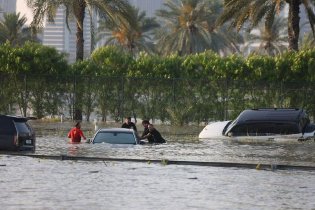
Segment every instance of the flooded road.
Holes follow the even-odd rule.
[[[166,165],[147,162],[141,163],[130,162],[51,160],[27,157],[14,156],[2,154],[0,158],[0,185],[1,189],[0,198],[2,209],[118,209],[157,209],[161,210],[194,209],[315,209],[315,171],[295,170],[264,170],[195,166]],[[161,145],[135,145],[131,146],[102,144],[94,145],[84,143],[74,145],[69,143],[63,132],[54,130],[46,135],[39,134],[37,138],[37,150],[35,154],[42,155],[62,155],[91,157],[172,160],[246,163],[263,164],[283,164],[311,166],[315,166],[315,142],[284,141],[278,142],[265,142],[233,141],[229,139],[212,139],[199,141],[195,135],[174,135],[170,131],[164,135],[169,143]],[[88,137],[92,136],[86,131]]]
[[[41,137],[37,138],[37,148],[35,154],[46,155],[57,155],[80,156],[94,157],[117,158],[144,159],[158,159],[194,161],[204,161],[233,162],[263,164],[281,164],[315,166],[315,144],[313,141],[299,142],[295,140],[276,142],[264,142],[234,141],[231,139],[211,139],[199,140],[192,137],[191,141],[184,139],[180,136],[166,136],[167,144],[155,145],[121,145],[99,144],[89,144],[85,143],[77,144],[69,144],[68,139],[60,137]]]

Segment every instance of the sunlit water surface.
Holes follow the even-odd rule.
[[[165,165],[147,162],[142,163],[89,161],[52,160],[13,156],[2,154],[0,158],[0,193],[1,209],[136,209],[229,209],[315,209],[315,171],[283,170],[264,170],[194,166]],[[230,139],[212,139],[199,141],[195,135],[166,135],[167,144],[159,145],[130,145],[132,146],[102,144],[94,145],[83,143],[74,145],[68,143],[68,139],[52,134],[46,136],[40,135],[37,139],[37,149],[35,154],[50,155],[63,155],[89,157],[104,157],[119,158],[198,161],[279,164],[315,166],[315,143],[311,141],[307,142],[299,142],[295,140],[285,140],[277,142],[234,141]]]

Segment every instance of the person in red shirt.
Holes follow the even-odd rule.
[[[68,138],[71,138],[71,143],[79,143],[81,142],[81,138],[82,136],[85,141],[86,139],[86,138],[83,133],[81,129],[81,123],[79,122],[77,122],[74,128],[71,129],[68,134]]]

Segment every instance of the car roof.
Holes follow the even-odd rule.
[[[268,122],[285,121],[298,122],[301,117],[305,117],[305,111],[302,109],[291,109],[287,108],[287,109],[282,108],[282,109],[275,108],[273,109],[251,109],[245,110],[238,116],[237,121],[240,122],[263,122],[261,121]]]
[[[286,108],[264,108],[262,109],[249,109],[245,110],[239,114],[239,116],[233,121],[231,123],[227,128],[225,131],[225,135],[227,135],[235,126],[242,125],[255,125],[263,123],[264,124],[280,123],[300,125],[301,122],[307,123],[308,119],[306,112],[302,109]]]
[[[131,136],[128,138],[132,138],[133,140],[134,141],[130,141],[131,139],[128,140],[127,143],[123,141],[117,141],[117,142],[110,140],[109,142],[105,141],[103,142],[114,144],[138,144],[138,143],[135,131],[133,129],[123,128],[100,128],[95,134],[92,140],[93,144],[94,142],[96,137],[99,135],[101,136],[103,134],[108,135],[106,134],[117,136],[116,134],[118,134],[118,136],[121,134],[123,134],[127,136]],[[123,140],[125,138],[124,136]],[[118,140],[120,139],[115,139]],[[120,136],[119,138],[121,138]]]
[[[10,119],[16,122],[24,122],[28,121],[28,118],[24,117],[17,116],[3,115],[0,114],[0,119]]]
[[[123,128],[102,128],[97,131],[99,132],[122,132],[133,133],[134,131],[133,129]]]

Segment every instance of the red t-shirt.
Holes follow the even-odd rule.
[[[81,137],[83,137],[84,136],[82,131],[78,128],[75,127],[71,129],[68,134],[68,138],[71,138],[71,142],[81,142]]]

